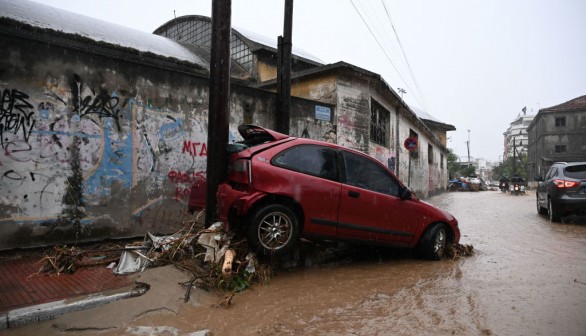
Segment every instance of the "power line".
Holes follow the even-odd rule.
[[[370,26],[366,21],[363,16],[355,5],[353,0],[350,0],[351,3],[367,28],[372,36],[375,40],[383,52],[388,61],[389,61],[401,79],[410,90],[413,91],[409,84],[405,79],[394,63],[389,56],[385,48],[384,48],[379,40],[373,32]]]
[[[400,40],[396,29],[384,0],[382,2],[387,18],[394,32],[394,40],[389,34],[387,36],[389,29],[384,27],[385,25],[377,14],[379,12],[371,6],[372,2],[368,1],[366,6],[359,8],[360,2],[351,0],[350,1],[355,10],[379,46],[385,56],[410,92],[414,93],[412,97],[425,109],[429,111],[429,109],[423,98],[421,89],[415,77],[411,66],[407,58],[406,53]],[[416,90],[414,90],[410,83],[399,69],[396,63],[392,59],[390,53],[396,56],[395,58],[403,60],[407,67],[407,73],[410,75],[412,82],[415,86]],[[395,38],[398,44],[399,48],[392,47]],[[392,52],[397,49],[400,49],[401,53],[399,54]],[[377,21],[380,27],[377,32]],[[385,48],[385,43],[389,47]],[[369,15],[369,9],[372,15]]]
[[[407,66],[412,79],[417,89],[417,93],[419,94],[423,104],[425,103],[425,99],[419,86],[405,51],[398,34],[387,6],[385,0],[381,0],[382,3],[385,10],[385,12],[390,23],[403,56],[405,62]],[[428,106],[421,106],[429,111]]]

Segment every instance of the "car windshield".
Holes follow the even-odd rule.
[[[576,179],[586,179],[586,164],[582,165],[569,166],[565,168],[565,176]]]

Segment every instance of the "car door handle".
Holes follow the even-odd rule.
[[[350,191],[348,192],[348,196],[349,196],[353,198],[358,198],[360,195],[360,193],[356,191]]]

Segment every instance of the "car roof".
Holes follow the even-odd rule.
[[[582,165],[586,164],[586,162],[556,162],[552,165],[555,166],[569,166]]]

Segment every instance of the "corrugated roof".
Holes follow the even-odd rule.
[[[266,47],[276,50],[278,46],[278,42],[277,37],[271,38],[255,32],[250,31],[246,29],[238,27],[233,27],[233,29],[251,41],[259,44]],[[304,50],[297,47],[293,43],[292,48],[292,54],[299,57],[318,63],[323,64],[323,61],[318,58],[310,53]],[[294,35],[293,38],[294,41]]]
[[[100,20],[26,0],[0,0],[0,17],[11,19],[31,26],[84,37],[96,41],[133,49],[143,52],[148,52],[160,56],[172,58],[196,64],[203,68],[209,68],[207,62],[184,46],[171,39]]]
[[[539,111],[548,112],[560,111],[577,110],[586,110],[586,95],[583,96],[579,97],[578,97],[561,104],[543,109]]]

